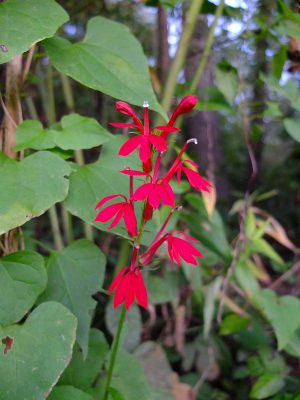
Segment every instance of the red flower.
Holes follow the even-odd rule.
[[[115,290],[114,301],[114,308],[118,307],[120,304],[125,303],[127,311],[133,303],[135,298],[139,305],[147,309],[148,303],[148,297],[141,272],[137,266],[134,267],[124,267],[117,275],[109,287],[108,292],[110,295]]]
[[[120,194],[116,194],[105,197],[96,205],[95,209],[99,208],[108,201],[109,201],[117,197],[123,197],[124,201],[117,203],[112,204],[102,209],[95,219],[96,222],[106,222],[113,218],[112,223],[107,227],[110,229],[116,226],[120,221],[123,218],[126,228],[130,236],[137,236],[137,223],[132,200],[128,200],[124,195]]]
[[[135,201],[147,199],[150,206],[157,210],[161,202],[166,205],[173,207],[175,203],[175,199],[173,191],[169,183],[163,179],[159,179],[151,182],[150,183],[146,183],[141,186],[134,192],[133,197]]]
[[[182,259],[188,263],[193,265],[197,265],[197,259],[194,257],[203,257],[202,253],[194,246],[185,239],[194,242],[199,242],[196,239],[182,232],[176,231],[172,231],[166,234],[159,239],[155,241],[141,257],[141,260],[144,265],[148,263],[153,257],[159,247],[165,242],[167,242],[167,245],[169,256],[172,262],[180,265]],[[178,236],[174,236],[175,233]]]
[[[167,151],[167,143],[165,139],[161,137],[154,134],[149,133],[148,135],[143,134],[143,135],[136,136],[129,139],[122,145],[119,151],[119,155],[126,156],[133,152],[137,148],[139,147],[139,156],[141,161],[145,163],[150,159],[151,155],[151,144],[159,151]]]
[[[177,168],[177,175],[178,183],[180,183],[181,177],[181,173],[184,172],[191,186],[195,188],[197,190],[201,192],[202,191],[210,192],[210,190],[212,186],[210,182],[202,177],[198,172],[190,168],[183,166],[184,163],[189,165],[195,168],[199,167],[196,163],[190,160],[184,160],[179,163],[179,164]]]

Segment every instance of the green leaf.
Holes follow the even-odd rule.
[[[300,327],[300,301],[296,297],[290,296],[284,296],[278,297],[273,291],[265,289],[267,290],[262,290],[258,300],[258,307],[262,309],[268,319],[273,327],[278,341],[278,349],[281,350],[289,343],[297,329]]]
[[[280,264],[284,262],[280,256],[278,254],[264,239],[260,238],[256,238],[251,241],[251,242],[249,246],[250,250],[251,251],[255,253],[256,252],[257,252],[263,255]]]
[[[17,129],[17,144],[16,149],[19,151],[29,148],[37,150],[49,149],[56,146],[64,150],[89,149],[101,145],[110,140],[113,136],[102,127],[95,119],[81,116],[77,114],[73,114],[62,117],[61,121],[61,126],[57,128],[57,126],[49,129],[43,129],[42,125],[39,121],[33,120],[24,121]]]
[[[147,61],[140,44],[130,32],[126,26],[99,16],[91,19],[88,23],[86,36],[82,42],[73,44],[64,39],[57,37],[45,40],[44,44],[48,55],[55,68],[83,84],[93,89],[98,90],[111,96],[137,105],[142,106],[144,100],[148,100],[151,109],[155,110],[164,115],[164,112],[157,101],[150,82]]]
[[[220,335],[229,335],[240,331],[243,330],[249,325],[250,321],[249,319],[241,317],[241,316],[234,314],[228,314],[223,320],[221,324],[220,331]]]
[[[86,393],[74,387],[70,386],[58,386],[53,389],[53,390],[51,394],[48,399],[51,400],[93,400],[93,397]]]
[[[298,142],[300,142],[300,121],[293,118],[287,118],[283,120],[284,126],[287,132],[292,138]]]
[[[25,158],[24,160],[18,162],[9,158],[0,152],[0,167],[1,171],[0,180],[0,186],[6,189],[1,191],[0,204],[0,234],[23,224],[32,218],[41,215],[55,203],[63,200],[67,194],[69,183],[65,176],[69,175],[71,170],[68,164],[58,156],[48,152],[39,152]]]
[[[233,104],[236,96],[238,94],[239,84],[236,69],[231,66],[226,64],[227,65],[219,65],[216,70],[216,74],[217,86],[226,99],[230,104]]]
[[[97,203],[104,197],[113,194],[123,194],[128,196],[129,186],[129,178],[118,171],[129,165],[132,169],[140,169],[140,163],[135,155],[126,158],[118,156],[118,151],[124,141],[122,137],[117,135],[108,143],[103,145],[100,159],[95,163],[79,167],[70,175],[70,187],[66,203],[67,208],[73,215],[77,216],[87,222],[92,224],[98,229],[106,231],[109,222],[105,224],[101,223],[94,223],[94,219],[98,212],[94,210]],[[111,232],[116,233],[127,238],[127,232],[122,224],[111,230]]]
[[[41,301],[52,300],[60,302],[70,309],[78,319],[77,340],[83,351],[84,358],[86,357],[88,349],[89,334],[91,321],[96,302],[91,296],[100,289],[104,278],[106,260],[103,254],[96,245],[89,241],[83,239],[74,242],[69,246],[61,251],[52,252],[47,263],[48,283],[46,290],[41,297]]]
[[[75,341],[76,323],[76,318],[72,313],[59,303],[49,302],[41,305],[34,310],[22,326],[14,325],[2,329],[1,334],[1,338],[8,336],[13,338],[13,344],[11,349],[5,354],[1,350],[0,355],[1,396],[1,400],[14,400],[27,399],[44,400],[53,388],[62,372],[68,364],[70,360],[72,352],[72,348]]]
[[[21,54],[28,50],[36,43],[48,37],[52,37],[60,26],[68,20],[68,15],[61,6],[53,0],[45,0],[41,1],[31,0],[7,0],[0,3],[0,44],[6,47],[0,53],[0,64],[5,63],[12,59],[16,55]]]
[[[110,388],[109,390],[110,400],[125,400],[124,396],[117,390],[115,388],[111,387]]]
[[[171,274],[168,274],[162,278],[158,276],[154,275],[150,275],[148,276],[146,284],[149,297],[149,302],[152,304],[163,304],[163,303],[176,301],[177,295],[177,287],[174,282],[173,278]]]
[[[252,388],[250,394],[251,398],[258,399],[264,399],[269,397],[275,394],[283,388],[284,384],[284,377],[281,375],[269,373],[265,373],[260,377]]]
[[[122,330],[121,337],[120,341],[124,348],[129,351],[133,351],[139,344],[141,340],[142,325],[141,314],[139,308],[134,303],[127,312],[125,321]],[[107,304],[105,316],[105,322],[109,332],[114,336],[116,334],[121,312],[121,307],[114,309],[111,301],[110,303]]]
[[[47,283],[47,276],[43,258],[41,255],[32,251],[19,251],[0,258],[0,325],[8,325],[17,322],[31,309],[39,295],[43,292]]]
[[[203,334],[205,339],[208,338],[212,323],[214,314],[215,307],[215,303],[218,297],[220,290],[222,282],[222,277],[218,277],[209,285],[208,285],[206,294],[205,298],[205,302],[203,312],[204,321]]]
[[[108,345],[103,333],[100,331],[92,328],[90,332],[88,351],[87,359],[86,357],[85,361],[81,350],[76,342],[75,344],[71,362],[64,372],[59,381],[59,385],[71,385],[79,389],[85,390],[91,387],[101,370],[104,363],[105,357],[108,351]]]
[[[287,58],[287,46],[282,44],[279,50],[274,56],[272,59],[271,64],[272,75],[278,80],[280,80],[284,66],[285,63]]]
[[[116,362],[113,374],[112,382],[111,386],[116,390],[123,395],[124,400],[152,400],[151,391],[144,374],[144,370],[138,360],[132,355],[128,353],[121,349],[118,353]]]

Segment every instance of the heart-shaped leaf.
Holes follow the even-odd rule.
[[[90,332],[88,352],[87,358],[84,360],[82,352],[77,343],[75,345],[71,362],[62,375],[59,382],[60,385],[70,385],[83,390],[90,388],[99,374],[104,363],[105,357],[108,351],[108,345],[103,333],[96,329],[92,328]]]
[[[49,400],[94,400],[92,396],[84,392],[83,391],[71,386],[56,386],[49,397]]]
[[[261,307],[274,329],[277,338],[279,350],[283,349],[289,342],[292,338],[295,332],[300,326],[300,301],[296,297],[290,296],[284,296],[278,297],[272,290],[263,290],[258,299],[259,306]]]
[[[81,116],[77,114],[72,114],[63,117],[61,120],[61,125],[60,129],[56,128],[44,129],[41,123],[35,120],[28,120],[23,122],[17,129],[17,144],[16,149],[19,151],[29,148],[39,150],[49,149],[56,146],[64,150],[89,149],[101,145],[111,139],[112,135],[103,128],[95,119]]]
[[[41,1],[31,0],[7,0],[0,3],[0,46],[0,64],[7,62],[16,55],[21,54],[26,51],[34,44],[48,37],[52,37],[60,26],[68,20],[68,15],[61,6],[53,0],[45,0]]]
[[[99,16],[91,19],[88,24],[86,36],[82,42],[73,44],[64,39],[57,37],[45,40],[44,44],[48,55],[55,68],[86,86],[100,91],[118,99],[142,106],[144,100],[148,100],[151,108],[163,114],[164,112],[156,99],[150,82],[147,61],[140,44],[126,26]]]
[[[32,251],[23,251],[14,253],[4,257],[0,258],[0,325],[8,325],[17,322],[26,314],[34,304],[37,298],[45,288],[47,283],[47,276],[43,258],[41,255]]]
[[[70,309],[78,318],[77,340],[83,351],[84,357],[86,357],[88,348],[89,334],[91,321],[96,302],[91,296],[99,290],[100,290],[104,277],[106,258],[96,245],[87,240],[79,240],[74,242],[68,247],[60,251],[52,252],[47,263],[48,283],[46,290],[41,297],[41,301],[54,300],[60,302]]]
[[[64,199],[67,194],[69,183],[65,176],[69,175],[71,170],[68,164],[58,156],[49,152],[39,152],[25,158],[25,159],[19,162],[9,158],[0,152],[0,166],[1,170],[0,179],[0,185],[2,189],[0,199],[0,234],[23,224],[32,218],[41,215],[55,203]]]
[[[22,326],[14,325],[1,329],[1,338],[8,336],[13,339],[12,348],[5,354],[0,351],[1,400],[18,400],[22,399],[43,400],[47,397],[70,360],[76,335],[76,319],[74,315],[61,304],[53,302],[49,302],[41,305],[34,310]]]

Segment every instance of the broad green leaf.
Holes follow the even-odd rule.
[[[43,129],[41,122],[34,120],[28,120],[23,122],[17,129],[17,144],[16,149],[19,151],[29,148],[37,150],[49,149],[56,146],[64,150],[68,150],[87,149],[101,145],[111,139],[112,135],[103,128],[95,119],[81,116],[77,114],[72,114],[63,117],[59,127],[53,127],[49,129]]]
[[[120,350],[117,355],[111,386],[116,390],[124,396],[124,400],[152,400],[151,390],[144,375],[144,371],[139,361],[132,355],[128,353],[123,350]]]
[[[272,59],[271,64],[271,68],[273,76],[278,80],[280,80],[284,66],[285,63],[287,58],[287,46],[282,44],[279,50],[274,56]]]
[[[111,96],[137,105],[142,106],[144,100],[148,100],[150,108],[164,114],[163,110],[157,101],[150,82],[147,61],[140,44],[130,32],[126,26],[99,16],[93,18],[88,22],[86,35],[83,41],[79,43],[73,44],[64,39],[57,37],[45,40],[44,44],[48,55],[55,68],[83,84],[93,89],[98,90]]]
[[[262,291],[259,297],[259,302],[258,307],[262,309],[274,329],[278,344],[278,349],[281,350],[289,343],[297,329],[300,327],[300,301],[296,297],[290,296],[283,296],[279,297],[272,291],[267,289]]]
[[[19,251],[0,258],[0,325],[8,325],[19,321],[31,309],[39,295],[43,292],[47,283],[47,276],[43,258],[41,255],[32,251]]]
[[[174,279],[172,279],[174,274],[166,274],[162,278],[158,276],[150,274],[147,279],[146,284],[149,297],[149,302],[153,304],[160,304],[168,302],[172,302],[177,300],[177,287],[174,283]]]
[[[1,338],[8,336],[13,338],[13,344],[11,349],[5,354],[1,350],[0,359],[1,390],[0,395],[1,400],[16,400],[25,399],[44,400],[48,395],[56,383],[59,377],[68,364],[70,360],[76,335],[76,319],[74,315],[61,304],[54,302],[50,302],[39,305],[30,315],[22,326],[18,325],[13,325],[2,329]]]
[[[8,0],[0,3],[0,45],[4,46],[0,52],[0,64],[7,62],[17,55],[23,53],[29,49],[36,43],[48,37],[52,37],[60,26],[68,20],[68,15],[61,6],[53,0],[44,0],[40,1],[32,0]]]
[[[267,109],[264,111],[263,116],[268,118],[282,117],[282,113],[280,109],[279,104],[276,102],[269,101],[265,104],[267,105]]]
[[[269,373],[265,373],[260,377],[252,388],[250,393],[250,397],[256,399],[263,399],[268,398],[273,395],[280,391],[283,387],[285,382],[284,381],[284,376],[277,374]]]
[[[0,234],[23,224],[32,218],[41,215],[55,203],[63,200],[67,194],[69,183],[66,177],[70,174],[71,170],[68,164],[58,156],[49,152],[38,152],[27,157],[21,161],[15,161],[0,153],[0,167],[1,171],[0,180],[0,187],[6,189],[1,191],[0,204]]]
[[[246,293],[249,298],[249,299],[253,300],[257,297],[260,290],[260,287],[251,267],[250,261],[248,260],[239,260],[236,265],[235,269],[234,270],[234,276],[238,283],[241,287]]]
[[[118,151],[125,139],[118,135],[108,143],[103,145],[100,158],[96,163],[79,167],[70,175],[70,187],[66,203],[68,210],[74,215],[93,225],[100,230],[106,230],[110,222],[106,223],[94,223],[94,219],[98,213],[95,210],[95,206],[103,197],[120,193],[128,196],[129,192],[129,178],[118,171],[129,165],[132,169],[140,169],[141,167],[136,155],[129,157],[122,157],[118,156]],[[128,236],[123,224],[119,224],[116,228],[112,229],[111,231],[125,237]]]
[[[119,391],[112,387],[110,387],[109,392],[109,396],[110,394],[109,400],[122,400],[126,399],[124,397]]]
[[[284,126],[287,132],[292,138],[298,142],[300,142],[300,120],[297,120],[293,118],[287,118],[283,120]]]
[[[108,345],[103,333],[100,331],[92,328],[90,333],[87,358],[85,360],[81,351],[77,343],[75,343],[71,362],[64,372],[59,381],[59,385],[70,385],[83,390],[90,388],[99,374],[104,363],[105,357],[108,351]]]
[[[205,302],[203,311],[204,323],[203,332],[204,338],[208,338],[212,323],[214,315],[215,308],[215,304],[219,294],[222,282],[222,277],[218,277],[209,285],[208,285],[205,297]]]
[[[48,398],[50,400],[93,400],[92,396],[72,386],[56,386],[53,390]]]
[[[122,329],[121,340],[121,345],[128,351],[133,351],[139,344],[141,340],[142,324],[140,311],[137,305],[133,304],[127,312],[125,321]],[[115,336],[118,326],[119,318],[120,320],[121,307],[114,309],[111,302],[107,304],[105,316],[105,322],[108,329],[111,334]]]
[[[88,349],[89,334],[91,321],[96,304],[96,301],[91,298],[93,294],[100,290],[104,277],[106,258],[96,245],[87,240],[83,239],[74,242],[69,246],[61,251],[53,251],[50,256],[47,263],[48,283],[46,290],[41,297],[41,301],[54,300],[60,302],[70,309],[78,319],[77,340],[83,351],[84,358],[86,357]]]

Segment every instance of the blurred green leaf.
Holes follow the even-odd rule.
[[[127,312],[125,321],[122,330],[121,337],[120,341],[122,346],[128,351],[132,352],[139,344],[141,340],[142,326],[141,314],[138,305],[133,304]],[[114,336],[116,334],[120,316],[121,312],[121,307],[113,308],[113,303],[109,302],[106,307],[105,320],[106,325],[110,333]]]
[[[148,100],[150,108],[160,113],[165,117],[165,113],[157,101],[150,82],[147,61],[140,44],[126,26],[105,18],[98,16],[93,18],[88,22],[86,35],[83,41],[79,43],[73,44],[62,38],[56,37],[48,39],[43,42],[49,57],[54,66],[61,72],[71,77],[84,85],[107,94],[118,99],[123,100],[142,107],[144,100]]]
[[[217,277],[211,284],[207,286],[207,290],[206,292],[203,313],[204,322],[203,333],[204,338],[208,338],[212,323],[214,315],[215,307],[215,303],[218,297],[220,290],[222,282],[222,277]]]
[[[72,360],[62,375],[59,381],[59,385],[70,385],[82,390],[86,390],[92,386],[100,372],[109,349],[108,344],[102,332],[96,329],[92,328],[90,332],[87,357],[84,360],[83,353],[76,342],[73,351]]]
[[[77,324],[75,316],[61,304],[54,302],[48,302],[38,306],[30,315],[22,326],[14,325],[1,329],[1,338],[8,336],[14,339],[11,349],[5,354],[1,350],[0,355],[1,397],[4,400],[37,399],[44,399],[50,392],[56,383],[59,377],[70,361],[73,345],[75,341]]]
[[[43,258],[41,255],[32,251],[22,251],[13,253],[1,258],[0,259],[0,325],[8,325],[17,322],[29,311],[34,304],[36,300],[46,287],[47,281],[47,276]]]
[[[300,120],[297,120],[293,118],[286,118],[283,120],[284,126],[287,132],[292,138],[298,142],[300,142]]]
[[[53,251],[50,256],[47,263],[48,283],[47,287],[40,300],[42,301],[53,300],[60,302],[70,309],[78,317],[77,341],[82,349],[84,358],[87,356],[90,327],[93,312],[97,302],[90,297],[95,293],[100,290],[104,277],[106,258],[97,246],[88,240],[82,239],[73,242],[71,245],[60,251]]]
[[[229,335],[233,333],[238,332],[244,329],[249,325],[250,321],[249,319],[241,317],[241,316],[234,314],[228,314],[223,320],[220,327],[220,335]]]
[[[250,251],[254,253],[256,252],[261,254],[280,264],[284,263],[282,259],[278,254],[264,239],[255,237],[251,242],[249,246]]]
[[[69,165],[58,156],[48,152],[38,152],[27,157],[21,161],[16,161],[0,153],[0,166],[1,170],[0,181],[0,186],[3,188],[0,199],[0,234],[14,228],[22,225],[29,220],[42,214],[54,204],[59,201],[63,200],[67,194],[69,183],[65,177],[69,175],[71,171]]]
[[[146,286],[147,284],[147,289],[149,297],[150,304],[160,304],[168,302],[172,302],[176,300],[177,296],[177,290],[176,283],[172,278],[171,274],[166,274],[162,278],[158,276],[150,274],[147,279]]]
[[[48,398],[50,400],[93,400],[92,396],[84,392],[83,391],[71,386],[56,386],[53,390]]]
[[[250,394],[251,398],[258,399],[264,399],[269,397],[275,394],[283,388],[284,384],[284,378],[282,375],[269,373],[265,373],[260,377],[252,388]]]
[[[0,45],[5,46],[5,50],[0,51],[0,64],[6,63],[15,56],[23,53],[31,48],[36,43],[46,38],[53,36],[59,27],[68,20],[68,15],[60,5],[53,0],[45,0],[41,1],[31,0],[7,0],[0,3]]]
[[[231,66],[227,64],[226,65],[220,64],[216,70],[216,75],[217,85],[219,89],[230,104],[233,104],[236,97],[238,93],[239,87],[239,83],[236,69]]]
[[[39,121],[31,120],[24,121],[17,129],[17,143],[16,150],[20,151],[29,148],[37,150],[49,149],[56,146],[64,150],[89,149],[100,145],[110,140],[113,136],[102,127],[95,119],[81,116],[77,114],[71,114],[61,118],[61,127],[56,128],[44,129]]]

